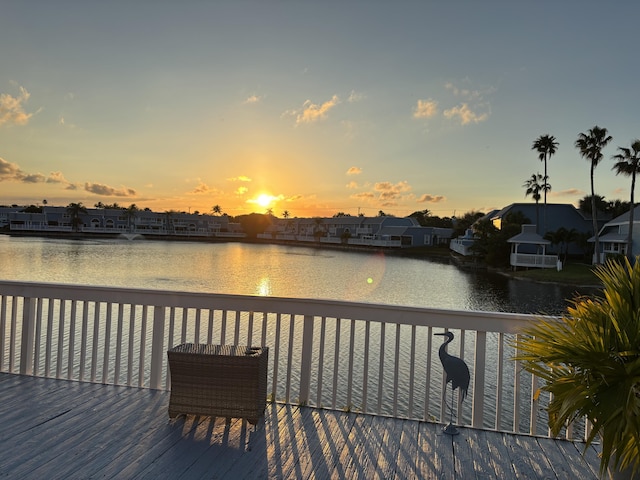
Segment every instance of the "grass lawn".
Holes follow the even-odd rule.
[[[535,269],[512,271],[510,274],[516,277],[527,278],[533,280],[575,285],[601,286],[601,282],[594,273],[592,265],[580,263],[567,262],[564,266],[563,270],[559,272],[555,269]]]

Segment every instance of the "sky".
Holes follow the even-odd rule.
[[[544,173],[544,165],[531,148],[536,137],[550,133],[560,144],[548,163],[549,203],[574,203],[590,193],[590,165],[573,145],[578,135],[596,125],[607,128],[613,139],[595,173],[595,192],[609,200],[629,200],[631,179],[614,174],[611,156],[640,136],[640,40],[636,21],[640,14],[640,3],[628,1],[366,1],[126,1],[0,1],[0,205],[65,205],[78,201],[91,208],[99,202],[162,211],[212,212],[214,205],[231,216],[270,210],[277,216],[303,217],[384,213],[401,217],[424,209],[441,218],[500,208],[516,202],[532,202],[523,185],[535,173]]]

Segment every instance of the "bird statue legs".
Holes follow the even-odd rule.
[[[447,404],[446,399],[446,385],[445,387],[445,391],[443,396],[443,400],[445,404],[449,409],[450,413],[450,421],[448,425],[443,429],[443,433],[450,435],[456,435],[460,433],[453,423],[453,415],[454,413],[453,408],[454,396],[453,394],[455,389],[451,388],[451,405]]]

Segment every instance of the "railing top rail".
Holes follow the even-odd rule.
[[[0,280],[0,295],[10,295],[31,298],[46,298],[141,305],[245,311],[299,315],[323,316],[333,318],[343,318],[401,324],[473,330],[515,333],[540,315],[443,309],[333,300],[258,296],[208,293],[132,288]]]

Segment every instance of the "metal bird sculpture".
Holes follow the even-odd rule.
[[[446,405],[446,387],[451,381],[451,403],[453,406],[453,394],[455,389],[459,388],[460,401],[463,401],[467,394],[470,381],[470,375],[469,370],[465,362],[460,358],[450,355],[447,351],[447,345],[454,340],[454,334],[451,332],[435,333],[448,339],[439,347],[439,357],[446,375],[445,390],[443,393],[443,401]],[[453,410],[452,406],[448,406],[450,410],[451,418],[450,424],[445,427],[444,432],[451,435],[460,433],[452,423],[453,415]]]

